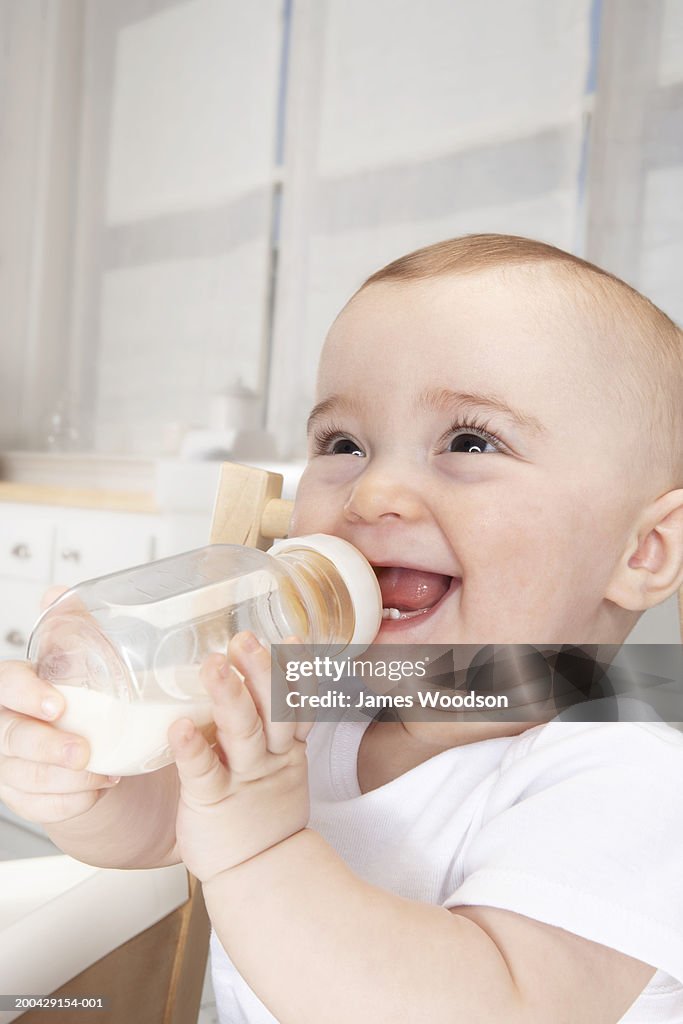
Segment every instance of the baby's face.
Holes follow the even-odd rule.
[[[639,437],[634,418],[610,400],[610,382],[591,348],[594,343],[548,275],[512,270],[410,283],[383,283],[370,286],[349,304],[333,326],[323,352],[319,378],[319,409],[311,425],[308,463],[298,491],[291,534],[330,533],[351,541],[377,568],[385,606],[397,609],[383,623],[377,642],[454,643],[606,643],[622,641],[635,619],[603,596],[633,530],[634,495],[629,493],[628,458]]]

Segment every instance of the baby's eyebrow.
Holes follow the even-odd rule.
[[[333,394],[315,405],[309,415],[307,422],[307,433],[309,433],[316,420],[323,418],[335,410],[340,410],[360,414],[363,408],[363,403],[352,397],[337,394]]]
[[[524,430],[537,434],[546,434],[548,429],[535,417],[516,409],[499,397],[492,394],[478,394],[470,392],[454,391],[445,387],[424,391],[417,401],[417,407],[425,410],[448,411],[454,413],[475,408],[498,412],[506,416]],[[363,403],[351,396],[333,394],[315,405],[307,420],[307,434],[318,419],[322,418],[337,410],[356,413],[361,416],[363,409]]]
[[[446,410],[456,411],[476,407],[503,414],[513,421],[524,430],[537,434],[547,434],[547,428],[534,416],[523,412],[515,408],[498,396],[490,394],[455,391],[445,388],[426,390],[418,400],[418,408],[441,411]]]

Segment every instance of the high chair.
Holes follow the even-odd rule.
[[[207,960],[210,927],[199,882],[189,875],[189,898],[182,906],[94,963],[52,993],[54,997],[107,996],[111,1001],[110,1011],[66,1010],[31,1010],[16,1018],[18,1024],[61,1024],[150,1024],[195,1024],[198,1016]],[[238,464],[226,463],[222,466],[214,508],[210,536],[210,543],[229,543],[267,549],[275,539],[286,536],[293,503],[280,499],[283,477],[279,474]],[[36,950],[37,955],[46,955],[44,950]]]

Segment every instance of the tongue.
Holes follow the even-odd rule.
[[[375,567],[382,596],[382,603],[385,608],[396,608],[401,611],[411,611],[432,607],[441,599],[448,589],[451,580],[450,576],[419,570],[396,567]]]

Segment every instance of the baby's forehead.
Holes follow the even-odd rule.
[[[522,399],[532,392],[559,419],[563,407],[568,421],[582,419],[594,433],[603,426],[611,433],[619,432],[622,450],[634,446],[651,452],[650,462],[662,453],[671,461],[671,449],[683,450],[683,414],[680,397],[683,374],[683,334],[661,310],[620,280],[594,266],[569,259],[503,263],[481,269],[419,277],[372,280],[351,298],[333,325],[323,350],[318,377],[318,401],[339,390],[340,381],[358,383],[365,372],[373,399],[378,385],[386,391],[396,382],[395,365],[422,377],[424,365],[437,366],[440,374],[461,375],[461,367],[488,367],[500,382],[503,369],[509,382],[524,381]]]
[[[565,362],[604,363],[615,322],[621,315],[612,295],[589,280],[584,280],[561,265],[544,264],[499,265],[474,272],[445,274],[412,280],[390,280],[373,283],[359,290],[344,307],[331,328],[322,358],[342,347],[348,356],[352,356],[354,339],[362,346],[370,348],[390,332],[395,353],[409,348],[417,353],[428,351],[437,337],[465,341],[471,338],[473,344],[496,343],[502,338],[509,348],[534,338],[540,356],[544,350],[551,350],[554,358]]]
[[[598,290],[595,294],[561,268],[541,265],[497,267],[470,273],[441,275],[412,281],[380,281],[358,291],[336,320],[324,349],[318,376],[318,401],[342,390],[375,403],[378,388],[382,388],[386,407],[422,407],[418,394],[441,383],[449,390],[495,396],[530,420],[556,426],[570,415],[616,433],[620,428],[626,402],[611,399],[624,389],[614,389],[614,352],[610,305]]]
[[[554,318],[560,315],[565,323],[569,317],[577,321],[574,326],[584,326],[588,323],[601,324],[605,316],[619,315],[621,308],[611,289],[589,272],[558,263],[548,263],[502,264],[480,270],[436,275],[407,280],[402,279],[374,282],[359,289],[342,310],[335,324],[365,316],[369,307],[381,304],[382,298],[388,306],[398,301],[429,308],[436,299],[444,310],[449,307],[455,317],[463,307],[484,316],[497,310],[525,312],[540,323],[544,317]]]

